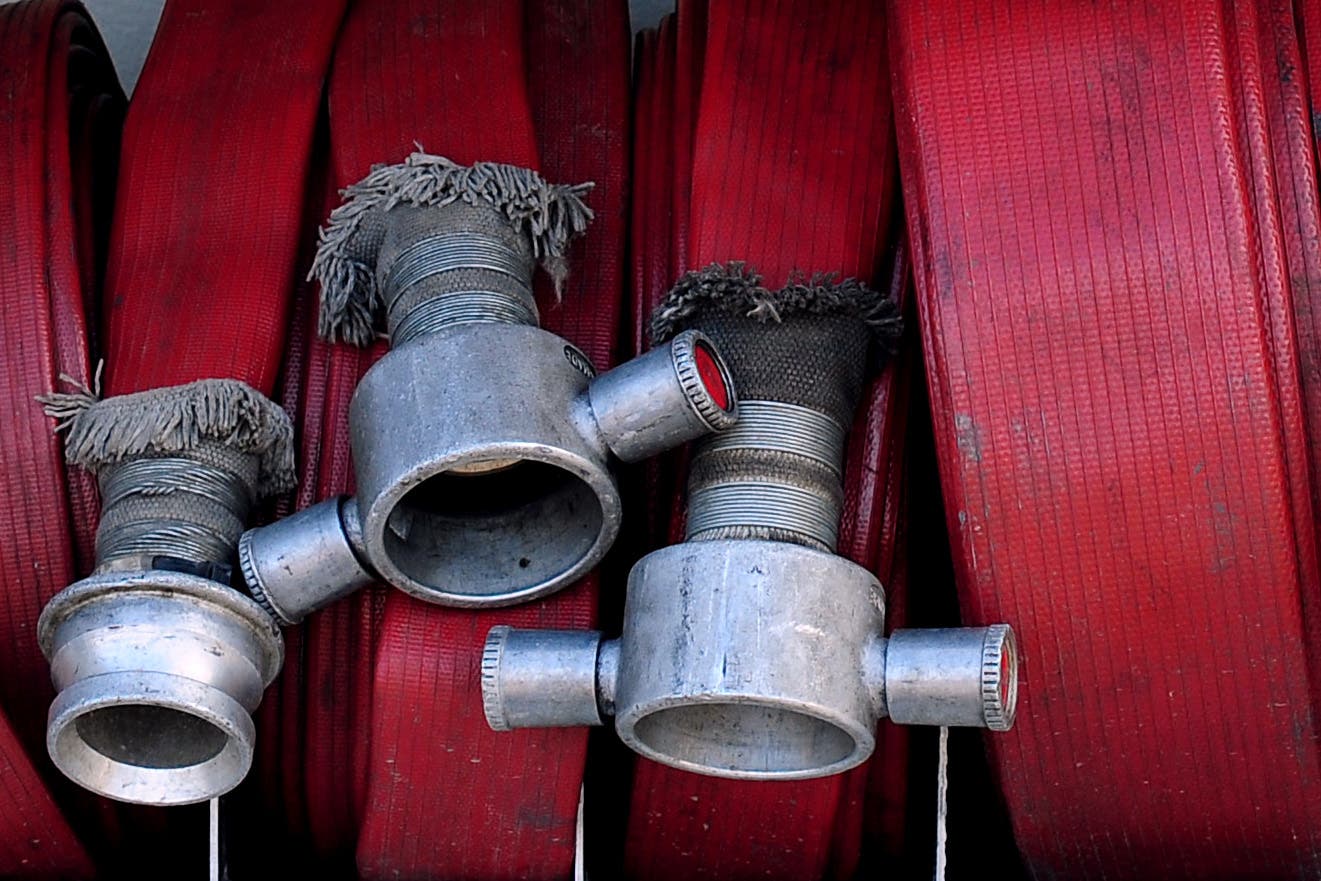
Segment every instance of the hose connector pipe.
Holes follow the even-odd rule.
[[[898,329],[893,303],[852,280],[810,279],[771,292],[739,265],[713,267],[684,277],[659,309],[653,327],[660,339],[694,326],[719,343],[743,398],[738,426],[698,443],[689,475],[686,541],[643,557],[630,572],[622,633],[617,641],[591,634],[492,629],[481,669],[486,716],[493,729],[599,723],[612,716],[618,736],[636,752],[667,765],[709,775],[748,779],[795,779],[836,774],[865,761],[875,747],[875,723],[884,716],[902,724],[961,725],[1003,730],[1012,725],[1017,699],[1017,655],[1012,631],[1006,626],[885,632],[884,592],[874,574],[834,553],[841,507],[844,446],[871,359]]]
[[[255,737],[252,713],[283,662],[283,642],[275,622],[257,603],[230,587],[235,546],[252,506],[261,496],[285,491],[293,485],[292,425],[279,407],[238,380],[206,380],[99,400],[90,395],[56,395],[46,399],[49,414],[64,419],[67,462],[98,474],[102,508],[96,539],[96,567],[92,575],[66,588],[48,602],[38,622],[38,637],[58,692],[48,715],[47,748],[57,768],[84,788],[121,801],[169,806],[204,801],[229,791],[243,779],[252,763]]]
[[[364,345],[383,327],[392,348],[360,381],[350,405],[350,431],[358,492],[337,514],[343,533],[328,544],[322,539],[334,525],[329,510],[318,512],[301,545],[292,531],[277,539],[246,539],[245,573],[254,592],[302,594],[286,601],[296,615],[314,607],[313,593],[330,602],[372,574],[430,603],[471,607],[507,605],[549,594],[579,579],[603,557],[620,529],[621,505],[611,460],[636,461],[735,423],[736,403],[732,381],[714,343],[698,331],[676,335],[657,349],[601,375],[572,343],[541,329],[532,287],[538,263],[557,281],[564,277],[566,248],[592,217],[582,198],[590,186],[552,186],[530,169],[487,163],[461,167],[441,157],[416,152],[400,165],[378,167],[352,188],[324,228],[313,271],[322,283],[321,334]],[[309,572],[300,589],[288,575]],[[323,557],[330,565],[313,575]]]
[[[338,495],[267,525],[248,530],[242,534],[238,547],[240,571],[250,594],[281,626],[291,626],[300,622],[309,614],[376,581],[377,577],[366,561],[355,499]]]

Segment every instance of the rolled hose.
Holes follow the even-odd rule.
[[[304,626],[290,631],[290,658],[282,683],[278,723],[262,728],[268,804],[277,821],[309,837],[314,864],[371,877],[558,878],[572,871],[575,815],[587,752],[582,732],[538,732],[508,740],[490,732],[482,718],[476,667],[493,615],[447,610],[373,589],[310,617]],[[356,2],[338,41],[330,95],[331,177],[320,216],[336,203],[332,188],[360,180],[374,162],[398,162],[420,145],[464,164],[484,159],[535,167],[550,181],[596,181],[589,203],[596,216],[589,235],[574,248],[562,298],[538,289],[542,326],[574,343],[600,368],[615,362],[622,319],[627,137],[627,9],[623,3],[392,3]],[[360,377],[385,350],[382,344],[366,351],[317,340],[315,308],[299,317],[284,377],[285,399],[295,413],[300,439],[299,508],[350,490],[348,402]],[[498,618],[528,626],[586,627],[595,619],[595,577],[547,601],[508,610]]]
[[[93,383],[87,332],[98,324],[95,294],[101,275],[124,100],[108,56],[92,24],[78,3],[39,1],[0,6],[0,139],[5,157],[0,177],[7,208],[0,218],[0,295],[6,320],[0,324],[0,390],[7,416],[0,423],[0,448],[5,451],[0,487],[6,513],[0,519],[0,670],[0,849],[0,876],[86,878],[94,874],[88,855],[55,799],[79,822],[88,818],[88,800],[64,787],[46,758],[43,743],[45,709],[52,695],[32,625],[44,602],[89,565],[96,510],[94,483],[77,472],[65,472],[59,443],[33,398],[61,389],[61,373],[83,383]],[[96,844],[96,834],[81,838]]]
[[[1316,723],[1318,660],[1316,485],[1321,385],[1317,383],[1318,204],[1298,32],[1289,3],[1121,2],[1100,8],[1040,2],[969,15],[963,5],[933,1],[890,4],[900,155],[941,474],[962,606],[969,623],[1014,620],[1031,682],[1018,728],[990,748],[1024,862],[1033,877],[1111,878],[1298,877],[1321,871],[1321,770]]]
[[[52,709],[47,744],[59,766],[86,787],[130,801],[196,800],[238,784],[252,755],[250,710],[278,666],[279,640],[256,604],[225,587],[230,547],[253,499],[277,491],[292,474],[288,423],[270,400],[279,368],[302,218],[301,207],[324,73],[343,4],[317,3],[271,10],[264,4],[181,1],[165,10],[126,125],[117,207],[106,276],[106,399],[97,401],[96,388],[52,404],[68,413],[67,459],[101,471],[104,512],[97,537],[97,563],[122,558],[127,565],[97,574],[49,603],[38,627],[61,692]],[[203,608],[210,625],[227,608],[244,620],[238,638],[253,636],[252,664],[212,646],[214,664],[233,664],[244,684],[199,685],[189,640],[180,639],[173,654],[144,632],[171,627],[160,618],[123,622],[151,596],[158,596],[171,615]],[[217,752],[176,765],[152,765],[162,716],[151,727],[133,724],[142,706],[168,711],[170,724],[198,731],[198,717],[211,724],[200,737],[222,736]],[[99,637],[142,640],[161,660],[116,654],[102,642],[74,640],[67,631],[96,615]],[[189,517],[124,516],[125,510],[196,511],[200,499],[216,516],[190,533]],[[97,676],[97,666],[79,668],[80,651],[110,665],[131,664],[126,676]],[[135,470],[151,479],[131,492],[117,478]],[[82,726],[92,710],[104,721],[113,706],[115,726]],[[163,494],[151,482],[172,469],[171,484]],[[168,571],[166,589],[151,583],[150,573]],[[299,40],[285,40],[291,21],[298,21]],[[223,688],[245,689],[242,706]],[[205,635],[226,647],[215,629]],[[163,536],[176,543],[162,552]]]
[[[634,222],[636,315],[647,317],[681,273],[716,261],[745,260],[773,286],[782,285],[793,270],[835,272],[872,282],[883,275],[895,186],[882,18],[869,4],[680,4],[678,14],[639,40]],[[797,879],[850,876],[856,866],[862,844],[867,766],[841,776],[789,783],[757,783],[706,778],[639,760],[634,771],[624,851],[625,874],[640,879],[695,875]],[[891,582],[901,490],[897,460],[906,396],[897,364],[870,384],[849,444],[840,552]],[[651,468],[647,507],[656,519],[648,539],[654,547],[682,540],[682,464],[672,458]],[[877,756],[902,767],[906,735],[884,725]],[[788,59],[781,47],[789,40],[810,50]],[[870,831],[895,846],[902,832]]]

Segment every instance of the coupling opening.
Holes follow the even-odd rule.
[[[1016,717],[1018,689],[1018,658],[1016,638],[1011,627],[1001,624],[988,627],[984,645],[983,688],[985,704],[984,713],[988,729],[995,731],[1008,731],[1013,725]]]
[[[204,801],[232,790],[246,775],[252,761],[255,730],[249,711],[222,691],[180,675],[140,672],[102,674],[79,682],[61,692],[52,706],[47,733],[48,752],[61,772],[88,790],[120,801],[156,805],[181,805]]]
[[[121,801],[158,805],[187,804],[215,797],[237,786],[251,766],[255,731],[251,713],[282,664],[284,647],[277,627],[260,606],[231,588],[188,573],[155,570],[102,573],[68,587],[48,603],[38,623],[38,639],[51,667],[56,694],[47,720],[47,751],[60,771],[84,788]]]
[[[92,710],[74,720],[77,734],[89,748],[114,762],[145,768],[177,769],[201,764],[214,758],[223,750],[229,740],[226,732],[207,720],[180,709],[152,704],[121,704]]]
[[[700,381],[714,403],[722,412],[733,412],[735,397],[732,391],[733,384],[723,359],[719,358],[709,341],[703,337],[694,345],[694,357]]]
[[[485,605],[516,602],[566,583],[593,563],[605,539],[606,503],[592,484],[576,472],[553,462],[497,455],[484,458],[470,457],[428,478],[406,492],[389,512],[385,525],[382,548],[392,564],[422,591],[423,598],[442,596],[452,605]]]
[[[632,739],[639,752],[665,764],[709,775],[745,779],[791,779],[815,777],[838,773],[865,760],[873,748],[864,735],[805,707],[752,700],[704,700],[659,708],[640,716],[632,724]]]

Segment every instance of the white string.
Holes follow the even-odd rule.
[[[948,762],[948,727],[941,726],[939,734],[939,751],[937,785],[937,815],[936,834],[935,881],[945,881],[946,869],[947,818]]]
[[[574,881],[586,881],[585,864],[584,817],[585,785],[580,788],[580,795],[577,812],[575,838]]]
[[[221,881],[222,876],[220,854],[220,798],[212,798],[209,803],[209,875],[210,881]]]

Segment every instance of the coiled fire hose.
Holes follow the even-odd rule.
[[[51,692],[33,628],[42,604],[90,562],[96,496],[92,482],[75,472],[65,472],[59,444],[33,397],[59,390],[62,375],[87,385],[94,382],[88,354],[88,329],[98,321],[93,295],[101,273],[123,99],[103,44],[78,4],[44,0],[0,7],[0,135],[5,158],[0,177],[6,208],[0,218],[0,298],[6,320],[0,326],[0,380],[6,416],[0,423],[0,494],[6,501],[0,520],[0,623],[0,847],[0,876],[83,878],[93,875],[91,863],[53,796],[67,808],[75,806],[45,756],[43,728]],[[86,801],[80,799],[70,818],[87,814]]]
[[[1028,868],[1037,876],[1292,876],[1315,871],[1318,773],[1311,717],[1315,658],[1315,398],[1316,126],[1315,4],[1299,4],[1302,41],[1288,5],[1187,3],[1085,12],[1050,3],[981,12],[930,2],[895,6],[892,22],[909,216],[950,523],[968,620],[1019,622],[1035,685],[1017,732],[991,747]],[[585,739],[573,732],[488,733],[475,708],[477,647],[488,625],[590,626],[589,587],[513,612],[460,614],[373,592],[316,615],[289,639],[303,657],[263,711],[263,787],[303,809],[317,849],[335,856],[354,846],[364,876],[562,876],[568,866]],[[890,201],[883,27],[872,9],[706,7],[692,3],[644,55],[639,131],[666,132],[640,145],[641,318],[684,268],[747,258],[769,277],[804,265],[874,279]],[[600,365],[612,362],[618,326],[625,76],[619,4],[576,14],[535,4],[440,12],[362,3],[347,23],[341,80],[362,79],[393,40],[406,86],[376,90],[331,131],[338,143],[374,142],[334,168],[340,185],[360,181],[370,163],[423,146],[465,162],[491,157],[537,166],[536,155],[465,154],[444,141],[467,113],[481,120],[511,90],[491,73],[526,82],[540,168],[549,180],[594,180],[596,221],[571,272],[560,308],[541,292],[542,319]],[[216,189],[169,195],[149,184],[196,178],[187,155],[209,140],[189,130],[189,148],[152,161],[147,122],[132,131],[126,184],[144,204],[122,203],[107,370],[110,395],[230,374],[224,353],[265,367],[240,378],[270,396],[277,355],[232,345],[248,332],[246,297],[214,296],[255,278],[271,300],[290,288],[298,222],[280,223],[281,260],[233,254],[240,236],[189,235],[190,262],[136,250],[177,244],[145,232],[229,203],[299,215],[316,99],[279,93],[269,69],[227,86],[269,97],[279,114],[224,113],[262,132],[262,152]],[[639,764],[626,855],[631,876],[848,876],[856,854],[860,771],[820,781],[768,784],[712,780]],[[39,753],[41,706],[32,622],[37,604],[90,568],[94,494],[76,471],[64,477],[48,419],[6,421],[23,456],[2,475],[32,504],[51,505],[39,541],[23,518],[8,546],[24,555],[5,575],[40,571],[41,584],[9,582],[11,669],[34,671],[0,683],[14,738],[0,737],[6,803],[0,874],[90,875],[90,868],[19,745]],[[60,128],[80,108],[114,106],[104,63],[63,66],[62,56],[101,57],[71,7],[30,3],[0,10],[0,77],[50,73],[49,88],[0,91],[47,139],[11,149],[15,205],[67,207],[61,148],[95,142]],[[15,232],[43,231],[14,263],[1,260],[13,327],[4,344],[12,384],[16,413],[60,387],[58,373],[95,385],[78,323],[90,273],[41,255],[76,240],[43,209]],[[347,400],[374,354],[303,340],[292,348],[284,400],[299,409],[305,504],[348,490]],[[884,575],[899,493],[889,430],[898,408],[882,376],[850,443],[840,551]],[[166,85],[200,87],[218,61],[194,45],[182,53],[186,4],[171,3],[135,120],[152,118],[176,145],[187,97],[161,111]],[[780,187],[796,172],[775,162],[815,152],[845,173],[830,199]],[[280,65],[280,23],[266,10],[219,41]],[[330,45],[324,8],[296,10],[299,54]],[[837,52],[791,60],[773,49],[806,33]],[[774,77],[804,86],[790,104],[756,104]],[[230,203],[258,166],[281,186]],[[739,197],[731,173],[754,193],[794,194],[781,206]],[[680,507],[677,483],[661,483],[654,509]],[[848,128],[840,138],[812,138],[812,119]],[[713,137],[756,112],[737,145]],[[180,321],[167,332],[143,315],[152,307]],[[230,17],[199,10],[210,39]],[[196,265],[222,269],[191,295]],[[90,91],[60,84],[60,73],[88,77]],[[182,305],[228,304],[191,320]],[[47,341],[35,358],[13,357],[35,339]],[[20,31],[37,61],[10,49]],[[818,217],[789,242],[782,229]],[[489,46],[520,47],[494,61]]]
[[[303,667],[287,670],[301,679],[282,682],[281,700],[305,709],[281,715],[282,734],[271,752],[304,769],[305,788],[288,779],[280,796],[287,810],[305,804],[307,830],[319,861],[342,872],[351,860],[362,877],[563,877],[573,866],[575,817],[585,758],[586,737],[574,732],[538,732],[511,740],[490,733],[482,719],[476,677],[482,639],[493,621],[487,613],[449,610],[410,599],[397,591],[372,591],[310,616],[301,632]],[[466,167],[483,160],[539,169],[546,180],[593,181],[591,230],[572,251],[561,297],[538,279],[536,304],[544,329],[563,335],[599,368],[614,362],[622,314],[623,220],[627,135],[627,9],[620,3],[391,3],[366,1],[354,4],[337,44],[330,96],[330,132],[333,175],[339,187],[358,183],[376,163],[397,163],[421,147]],[[363,374],[387,352],[383,344],[367,350],[315,340],[306,320],[293,350],[305,353],[286,381],[297,398],[304,467],[300,506],[353,490],[349,462],[349,400]],[[528,623],[586,626],[594,614],[595,581],[590,578],[556,596],[505,613]]]
[[[1313,132],[1295,13],[1288,2],[1120,2],[1096,7],[1050,2],[972,7],[935,1],[891,4],[892,52],[902,174],[946,507],[964,613],[971,622],[1012,619],[1019,628],[1032,683],[1018,727],[989,747],[1026,867],[1034,877],[1109,878],[1306,877],[1321,872],[1321,778],[1316,721],[1319,638],[1316,503],[1318,419],[1318,213]],[[1302,37],[1316,52],[1316,19]]]
[[[690,318],[728,345],[734,379],[755,398],[744,402],[739,426],[700,445],[689,483],[687,542],[649,555],[632,570],[622,638],[603,642],[598,634],[497,628],[488,639],[483,675],[487,717],[497,729],[545,725],[599,724],[611,714],[620,737],[634,750],[688,770],[744,778],[788,778],[835,773],[860,762],[871,750],[873,718],[851,720],[843,693],[850,691],[854,631],[868,616],[835,609],[828,632],[818,629],[814,566],[842,568],[823,578],[837,589],[829,603],[845,603],[857,568],[817,553],[835,548],[843,423],[851,423],[863,361],[856,330],[879,313],[857,281],[797,283],[772,292],[735,266],[689,275],[662,305],[662,326]],[[768,13],[771,22],[801,35],[817,16],[806,8]],[[705,194],[716,204],[734,190],[724,175],[744,153],[742,146],[715,157],[723,171],[720,186]],[[786,279],[801,255],[780,249],[768,262]],[[829,689],[812,680],[814,662],[842,672]],[[677,843],[683,860],[702,842],[710,825]],[[720,144],[732,113],[723,105],[710,119]],[[888,651],[890,673],[905,669],[901,638]],[[977,632],[973,681],[983,682],[983,634]],[[758,13],[733,9],[730,16],[757,33]],[[819,166],[808,166],[801,184],[832,182]],[[641,863],[638,871],[672,871],[672,858]],[[751,82],[763,74],[744,54],[739,68]],[[770,873],[798,877],[777,852]],[[728,228],[745,229],[758,224],[731,222],[706,231],[718,239]],[[766,202],[794,188],[766,181]],[[763,634],[782,650],[768,654],[755,646]],[[686,792],[679,780],[666,780],[659,793]],[[878,236],[883,216],[862,211],[877,223],[860,234]],[[902,718],[899,690],[890,692],[892,715]],[[813,662],[799,656],[802,638],[813,643]],[[749,205],[724,202],[729,221]],[[762,192],[745,178],[738,188],[745,197]],[[743,858],[744,844],[730,842],[729,859]],[[699,797],[685,798],[682,811],[690,816]],[[726,803],[716,798],[717,808],[736,811],[737,797]],[[645,261],[644,274],[664,261]],[[872,259],[878,243],[863,243]],[[840,664],[825,660],[840,649]],[[842,359],[843,374],[828,365]],[[806,256],[829,263],[840,257]],[[839,225],[858,237],[858,226]],[[793,664],[801,676],[777,666]],[[740,833],[756,828],[744,820]],[[752,108],[765,121],[764,106]]]
[[[746,259],[776,285],[794,269],[832,270],[865,279],[878,278],[894,209],[894,165],[882,21],[865,3],[812,8],[807,4],[712,4],[683,1],[655,36],[643,35],[638,73],[634,222],[636,313],[641,327],[682,272],[717,260]],[[680,874],[727,878],[814,878],[851,876],[859,856],[867,766],[839,776],[792,782],[716,780],[640,760],[633,775],[623,856],[629,878],[658,879]],[[840,553],[876,572],[886,588],[891,613],[900,606],[889,555],[897,545],[895,529],[899,481],[885,478],[886,448],[903,434],[895,365],[873,383],[855,425],[845,466],[845,514],[840,533]],[[649,549],[682,539],[682,470],[658,473],[645,507],[661,519]],[[901,727],[881,725],[873,767],[903,759]],[[786,39],[811,50],[791,57],[778,49]],[[830,231],[846,217],[856,218],[847,237]],[[820,197],[805,188],[818,179],[831,182]],[[800,223],[819,216],[819,233],[803,229]],[[790,100],[768,102],[769,84]],[[886,796],[903,803],[903,794],[887,786]],[[890,841],[902,840],[902,827],[886,832]],[[828,140],[809,134],[828,124]],[[788,158],[808,156],[801,167]]]
[[[47,746],[60,769],[82,786],[120,801],[183,805],[220,795],[241,782],[252,760],[255,735],[250,715],[283,660],[279,630],[259,606],[231,586],[236,541],[257,500],[293,486],[292,424],[271,400],[283,348],[313,132],[325,71],[343,5],[318,2],[280,5],[183,0],[168,5],[126,122],[120,184],[106,280],[106,397],[69,393],[46,398],[49,413],[63,420],[68,461],[97,473],[102,508],[93,574],[56,595],[42,613],[38,631],[58,689],[47,727]],[[235,46],[243,53],[242,74],[216,79],[211,72],[231,62]],[[285,38],[296,21],[299,40]]]

